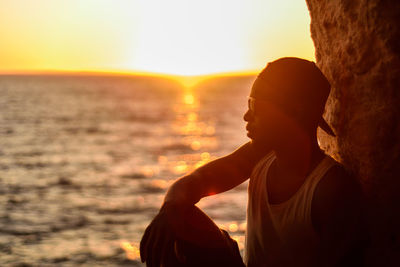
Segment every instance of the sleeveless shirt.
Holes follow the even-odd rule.
[[[318,183],[328,170],[338,162],[327,156],[323,159],[308,176],[295,194],[288,200],[278,204],[270,204],[268,199],[267,182],[267,173],[269,168],[276,157],[274,152],[270,152],[256,165],[251,175],[248,190],[247,225],[246,238],[245,263],[249,267],[256,267],[266,266],[270,267],[281,266],[314,266],[315,264],[318,242],[318,237],[312,225],[311,216],[311,207],[313,195],[316,187]]]

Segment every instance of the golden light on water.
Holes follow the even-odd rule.
[[[233,223],[229,224],[228,228],[230,232],[237,232],[239,228],[239,227],[237,223]]]
[[[181,174],[187,172],[188,170],[188,166],[185,161],[179,161],[174,168],[174,172],[177,174]]]
[[[158,161],[160,164],[164,164],[168,162],[168,157],[161,155],[158,157]]]
[[[194,112],[190,112],[187,116],[187,120],[191,122],[196,121],[197,121],[198,115]]]
[[[194,95],[190,92],[186,92],[184,95],[184,104],[189,105],[194,105],[195,101]],[[193,114],[192,112],[191,114]]]
[[[162,158],[162,162],[166,164],[172,164],[172,172],[176,174],[184,174],[202,166],[211,160],[211,155],[207,150],[215,148],[218,144],[217,139],[214,135],[215,133],[215,128],[211,121],[203,121],[199,114],[200,104],[193,90],[186,88],[182,94],[181,103],[177,103],[174,109],[176,115],[176,119],[172,126],[177,135],[182,137],[182,142],[190,148],[192,152],[191,154],[185,154],[181,156],[181,160],[175,161],[171,161],[166,158]]]
[[[239,250],[243,250],[245,245],[245,237],[243,235],[239,236],[235,235],[230,236],[238,243]]]
[[[195,168],[198,168],[202,166],[207,163],[207,162],[211,160],[211,157],[209,153],[208,152],[204,152],[199,156],[201,156],[201,160],[199,161],[195,164]]]
[[[164,189],[168,188],[170,184],[170,181],[168,181],[161,179],[156,179],[152,180],[150,184],[151,188]]]
[[[247,226],[247,222],[244,222],[239,225],[239,230],[244,232],[245,231],[246,231]]]
[[[202,121],[199,115],[199,103],[194,92],[190,88],[183,91],[180,99],[181,101],[176,103],[172,110],[176,113],[176,117],[171,126],[173,131],[178,138],[179,136],[179,142],[172,138],[169,141],[172,148],[183,146],[189,148],[191,152],[178,155],[159,155],[157,158],[157,165],[142,166],[141,172],[145,178],[153,178],[165,169],[176,175],[181,175],[189,172],[203,165],[211,160],[211,155],[204,150],[211,149],[216,146],[215,130],[214,126],[205,121]],[[155,179],[148,183],[150,188],[165,189],[170,185],[162,180]]]
[[[145,166],[142,168],[142,172],[145,177],[150,177],[154,176],[155,173],[155,169],[151,167],[147,166]]]
[[[140,259],[140,252],[139,247],[127,241],[123,241],[120,243],[120,247],[124,250],[126,254],[126,258],[130,260],[136,260]]]
[[[201,147],[201,142],[196,140],[191,143],[191,148],[196,151],[200,149]]]
[[[176,80],[180,82],[184,88],[190,89],[200,82],[206,78],[208,78],[212,77],[212,75],[208,75],[192,76],[187,76],[177,75],[179,76],[174,76]]]
[[[202,160],[206,161],[210,160],[210,154],[208,152],[205,152],[201,153],[201,156]]]

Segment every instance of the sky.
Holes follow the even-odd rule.
[[[0,73],[47,71],[100,71],[154,73],[180,75],[202,75],[219,73],[260,71],[269,61],[285,56],[295,56],[315,61],[314,49],[309,30],[310,19],[305,0],[107,0],[0,0]]]

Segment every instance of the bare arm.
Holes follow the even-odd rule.
[[[226,156],[214,160],[177,180],[169,189],[165,197],[165,202],[177,203],[178,204],[192,205],[196,203],[202,198],[214,194],[224,192],[233,188],[248,179],[254,166],[260,160],[264,153],[255,150],[250,141],[240,147],[232,153]]]
[[[158,266],[163,262],[168,262],[169,257],[174,254],[174,243],[177,238],[185,236],[185,223],[187,216],[187,211],[193,209],[193,206],[202,198],[211,194],[220,193],[228,190],[238,185],[249,178],[253,168],[264,155],[269,152],[262,149],[255,149],[251,142],[248,142],[230,154],[210,162],[191,173],[177,180],[169,189],[167,193],[161,210],[146,229],[140,244],[140,250],[142,262],[146,262],[147,266]]]

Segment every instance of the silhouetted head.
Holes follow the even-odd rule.
[[[268,64],[258,76],[252,87],[249,99],[249,108],[244,117],[247,122],[248,136],[253,139],[267,139],[274,143],[283,135],[300,133],[310,136],[315,135],[318,125],[329,134],[335,135],[322,117],[326,101],[330,91],[330,85],[326,78],[314,63],[303,59],[286,57],[279,59]]]

